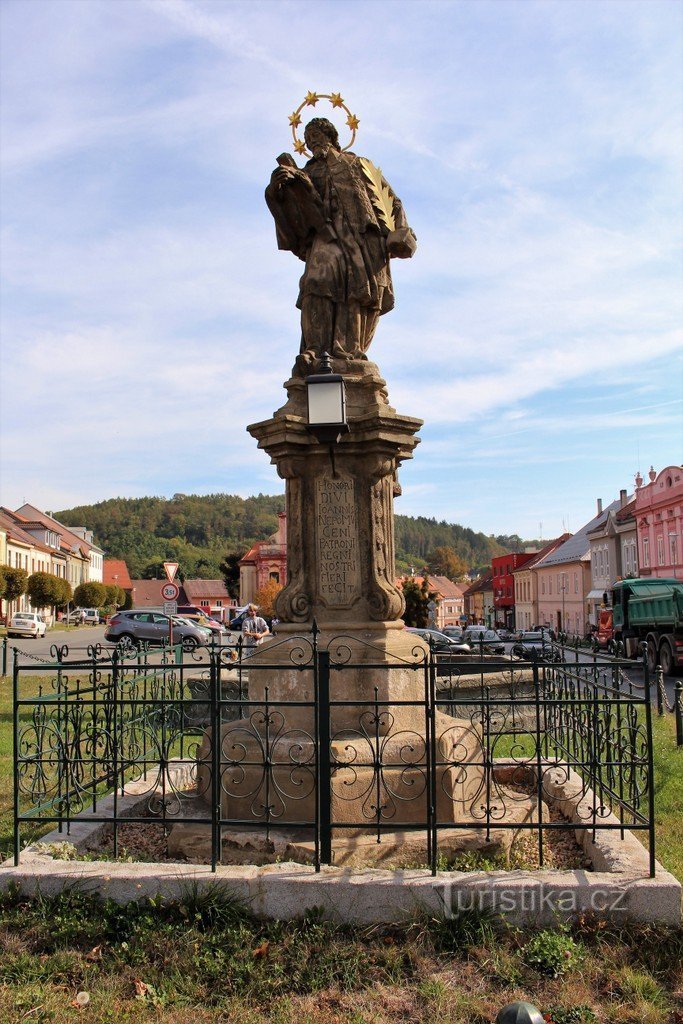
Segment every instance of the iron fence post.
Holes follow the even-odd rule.
[[[318,650],[317,654],[318,664],[318,707],[316,744],[318,749],[318,790],[317,795],[320,862],[329,865],[332,859],[331,840],[331,799],[330,700],[330,658],[329,651]]]
[[[19,802],[19,767],[18,763],[19,743],[19,711],[18,707],[19,691],[19,677],[18,652],[15,647],[13,657],[13,773],[14,777],[13,798],[14,828],[14,866],[18,868],[20,853]]]
[[[654,806],[654,766],[652,728],[651,681],[648,665],[647,646],[645,644],[643,657],[644,663],[644,685],[646,701],[645,706],[647,747],[648,785],[648,799],[649,869],[650,877],[655,877],[655,829]]]
[[[209,655],[210,660],[211,728],[211,797],[211,871],[215,872],[221,856],[221,779],[220,766],[222,710],[220,703],[221,688],[220,683],[221,674],[219,662],[217,666],[213,651]]]
[[[657,695],[657,710],[659,717],[663,716],[665,712],[664,699],[665,695],[663,670],[661,666],[657,666],[655,674]]]
[[[8,639],[6,635],[2,642],[2,673],[3,677],[7,675],[7,659]]]
[[[676,727],[676,737],[678,746],[683,746],[683,681],[677,680],[675,687],[674,700]]]

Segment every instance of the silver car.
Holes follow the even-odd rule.
[[[205,646],[211,632],[179,617],[170,617],[160,612],[137,610],[119,611],[111,617],[105,630],[104,639],[110,643],[138,646],[144,643],[152,645],[161,645],[168,644],[170,639],[170,622],[173,627],[173,644],[180,643],[185,651],[192,651],[201,646]]]

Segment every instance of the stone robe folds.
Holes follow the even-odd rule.
[[[352,153],[342,153],[331,147],[325,157],[314,157],[284,185],[272,180],[266,191],[266,201],[276,223],[278,247],[293,252],[307,264],[301,280],[297,305],[302,311],[302,356],[305,364],[327,352],[334,358],[363,359],[372,339],[379,316],[393,308],[394,296],[389,263],[390,255],[411,256],[415,248],[414,236],[407,223],[401,202],[386,183],[393,206],[395,230],[390,233],[374,209],[360,159]]]

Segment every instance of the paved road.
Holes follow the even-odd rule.
[[[16,647],[19,652],[19,664],[24,667],[39,662],[52,662],[51,648],[55,645],[68,646],[70,658],[85,658],[90,645],[99,643],[105,646],[104,635],[105,626],[95,626],[72,627],[66,630],[49,631],[44,639],[8,639],[7,671],[11,673],[12,659],[12,648]],[[642,665],[634,663],[626,669],[624,674],[634,685],[638,694],[643,692],[637,688],[644,686],[644,674]],[[665,686],[669,702],[673,703],[676,677],[665,677]],[[581,649],[579,653],[579,662],[584,663],[591,663],[594,659],[588,650]],[[200,649],[193,656],[194,662],[207,660],[207,652]],[[651,690],[653,703],[656,703],[656,689],[653,681]],[[573,660],[575,656],[573,651],[568,656],[568,660]],[[505,644],[508,652],[512,645],[512,641]]]

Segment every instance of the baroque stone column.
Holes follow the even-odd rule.
[[[307,631],[315,620],[320,630],[322,647],[343,633],[351,664],[415,659],[422,642],[402,629],[403,594],[395,585],[394,528],[393,498],[398,491],[397,472],[401,463],[412,455],[422,421],[398,414],[388,401],[386,386],[374,362],[356,360],[332,366],[345,377],[349,431],[331,451],[308,431],[306,386],[302,377],[294,377],[285,384],[289,400],[271,418],[246,428],[270,457],[286,484],[288,582],[277,598],[278,638]],[[362,668],[344,673],[344,699],[372,699],[376,686],[381,700],[424,700],[424,683],[418,672],[370,672]],[[254,672],[249,696],[257,700],[267,684],[271,698],[310,700],[300,674],[283,666],[279,673]],[[259,660],[278,659],[278,646],[274,643],[259,646]],[[412,709],[395,709],[394,723],[413,721]],[[340,728],[345,722],[340,709],[334,724]]]
[[[394,583],[393,499],[397,485],[397,470],[402,461],[410,457],[419,439],[415,436],[423,421],[399,415],[388,403],[386,387],[374,363],[354,360],[333,368],[345,375],[349,431],[330,454],[328,446],[317,442],[307,428],[306,384],[299,376],[287,381],[288,402],[269,419],[246,428],[269,455],[286,484],[289,580],[277,600],[276,613],[282,625],[309,626],[315,618],[321,628],[381,631],[402,626],[403,596]]]

